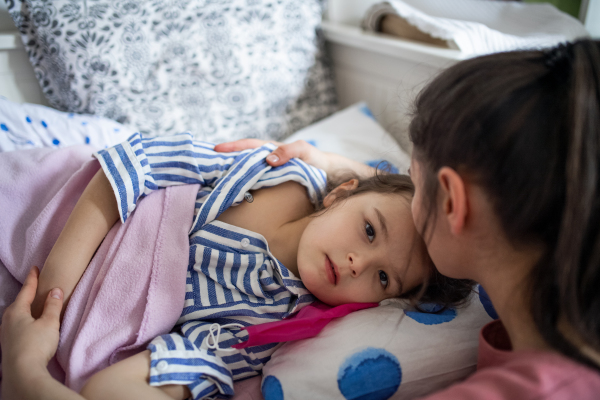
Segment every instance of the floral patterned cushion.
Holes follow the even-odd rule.
[[[196,138],[217,142],[246,137],[279,139],[335,111],[336,101],[332,78],[323,53],[323,40],[319,30],[323,0],[20,0],[8,0],[8,9],[21,34],[37,77],[51,106],[62,111],[100,115],[121,122],[147,135],[165,135],[190,130]]]

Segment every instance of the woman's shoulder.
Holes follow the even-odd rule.
[[[566,400],[570,399],[587,400],[598,399],[600,391],[600,373],[555,352],[545,351],[522,351],[520,352],[511,352],[495,365],[489,364],[483,368],[479,367],[478,371],[462,383],[457,384],[425,398],[428,400],[457,399],[507,399]]]

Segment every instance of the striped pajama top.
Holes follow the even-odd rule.
[[[184,308],[174,330],[153,340],[148,347],[151,352],[150,385],[157,386],[169,384],[187,385],[195,399],[211,396],[228,397],[233,395],[233,381],[257,375],[279,344],[273,344],[236,350],[230,346],[244,341],[248,336],[240,327],[280,320],[313,301],[313,297],[296,277],[270,253],[268,244],[262,235],[215,220],[228,207],[241,203],[248,191],[273,186],[292,180],[304,185],[314,205],[322,200],[326,182],[325,173],[296,159],[273,169],[264,159],[276,147],[270,144],[254,149],[231,153],[218,153],[213,150],[214,145],[193,140],[190,134],[145,139],[136,134],[123,143],[95,153],[115,193],[122,222],[126,221],[140,199],[155,190],[172,185],[201,184],[196,201],[193,224],[189,234],[190,248]]]

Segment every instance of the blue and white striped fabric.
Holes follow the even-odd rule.
[[[154,190],[173,185],[197,183],[202,185],[197,197],[194,221],[190,234],[190,252],[185,305],[177,325],[172,333],[156,338],[148,347],[151,351],[150,384],[156,386],[171,384],[188,385],[195,399],[216,395],[227,398],[233,394],[233,381],[258,374],[278,345],[255,346],[240,350],[231,349],[231,345],[245,341],[247,335],[236,324],[246,326],[279,320],[297,311],[314,300],[301,281],[290,272],[271,254],[265,238],[259,234],[215,220],[226,209],[243,201],[246,192],[292,180],[305,186],[309,197],[313,203],[321,202],[327,178],[323,172],[295,159],[280,167],[271,168],[264,159],[275,147],[271,145],[235,153],[215,153],[212,144],[192,140],[189,134],[146,139],[135,133],[127,142],[95,153],[114,190],[123,223],[131,215],[139,200]]]

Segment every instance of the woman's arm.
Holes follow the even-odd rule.
[[[102,170],[99,170],[87,186],[68,219],[66,224],[51,251],[40,274],[38,291],[31,307],[33,317],[37,318],[41,315],[46,295],[51,288],[60,287],[63,291],[65,300],[62,307],[62,314],[75,288],[97,249],[110,229],[119,218],[115,196],[107,178]]]
[[[239,151],[259,147],[266,143],[275,143],[278,147],[266,159],[271,166],[279,166],[287,162],[292,158],[298,158],[311,165],[325,171],[328,175],[333,176],[349,171],[351,171],[362,177],[370,177],[375,173],[375,169],[369,166],[334,153],[323,152],[305,141],[300,140],[287,144],[272,141],[270,142],[257,139],[241,139],[241,140],[219,144],[215,146],[214,150],[218,152],[226,152]]]

